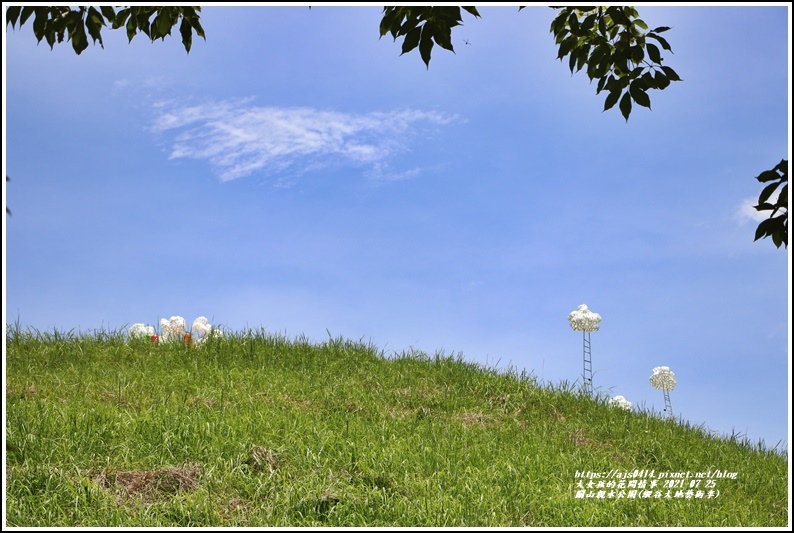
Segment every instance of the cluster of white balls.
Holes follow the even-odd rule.
[[[582,304],[574,311],[569,314],[568,319],[573,330],[589,332],[598,331],[600,322],[602,318],[599,314],[593,312],[588,309],[587,305]]]
[[[660,366],[654,368],[649,380],[651,385],[656,389],[666,391],[668,392],[673,390],[676,385],[676,381],[674,373],[666,366]]]

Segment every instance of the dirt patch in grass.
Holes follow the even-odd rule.
[[[31,386],[26,388],[8,388],[6,391],[6,397],[10,399],[15,397],[24,398],[33,398],[36,394],[35,387]]]
[[[472,413],[468,412],[455,415],[453,418],[468,426],[478,425],[485,426],[490,422],[494,422],[498,419],[494,415],[479,413]]]
[[[252,507],[250,502],[234,497],[232,497],[224,508],[220,509],[219,513],[223,520],[232,522],[236,527],[247,527],[249,523],[248,514],[251,510]]]
[[[587,448],[595,450],[614,451],[613,446],[608,442],[604,442],[593,440],[586,430],[584,428],[578,427],[569,431],[569,436],[571,441],[576,447]],[[615,454],[612,455],[617,458]]]
[[[206,407],[211,409],[218,406],[219,402],[211,398],[203,397],[195,396],[197,397],[193,397],[187,402],[189,406],[194,406],[198,405]]]
[[[147,504],[163,498],[169,498],[179,492],[197,489],[203,468],[199,465],[191,463],[183,467],[169,467],[152,470],[135,470],[115,472],[101,472],[93,476],[93,481],[112,493],[119,506],[129,499],[139,498]]]
[[[279,463],[275,453],[271,450],[262,446],[252,446],[245,464],[249,465],[254,471],[260,472],[267,471],[272,474],[278,469]]]
[[[423,386],[422,387],[410,388],[404,388],[395,390],[394,393],[399,396],[409,397],[428,398],[437,395],[440,391],[439,387]]]
[[[580,447],[595,447],[593,442],[586,434],[585,430],[582,428],[576,428],[570,432],[569,436],[571,441],[575,446]]]
[[[565,418],[553,405],[549,404],[550,411],[553,416],[556,420],[557,422],[562,423],[560,422],[565,422]]]
[[[128,401],[125,392],[118,393],[118,392],[105,391],[99,394],[100,400],[109,403],[115,404],[120,407],[126,407],[130,406],[130,402]]]

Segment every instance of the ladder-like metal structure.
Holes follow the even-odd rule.
[[[592,359],[591,354],[590,331],[583,331],[583,386],[584,392],[590,396],[593,394],[592,373]]]
[[[663,392],[664,396],[665,408],[664,410],[668,417],[672,418],[674,417],[672,409],[670,400],[669,391],[665,390]]]

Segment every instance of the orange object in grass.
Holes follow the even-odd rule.
[[[183,341],[186,346],[192,346],[192,338],[191,333],[188,332],[184,334]]]

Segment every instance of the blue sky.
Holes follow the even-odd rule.
[[[558,60],[549,27],[555,11],[546,7],[481,7],[481,20],[464,13],[464,25],[452,31],[456,54],[435,47],[429,70],[416,52],[400,57],[400,44],[378,34],[381,6],[205,7],[200,15],[208,39],[196,39],[188,55],[176,36],[155,43],[105,30],[105,49],[91,45],[79,57],[66,45],[37,45],[30,25],[4,32],[4,172],[11,178],[2,197],[13,213],[3,224],[5,322],[43,330],[118,330],[180,314],[190,323],[201,314],[231,332],[250,328],[323,342],[330,334],[372,343],[390,354],[410,350],[451,353],[486,365],[530,371],[547,383],[581,381],[582,334],[571,329],[566,316],[583,303],[604,318],[592,341],[595,388],[661,412],[664,397],[647,382],[655,366],[670,366],[679,382],[670,397],[675,415],[724,435],[735,432],[771,446],[790,438],[790,252],[754,241],[753,206],[761,187],[754,177],[790,155],[790,7],[782,4],[763,7],[638,6],[649,27],[670,26],[665,62],[685,80],[651,93],[652,110],[636,107],[627,124],[616,108],[602,113],[603,99],[582,73],[574,75]]]

